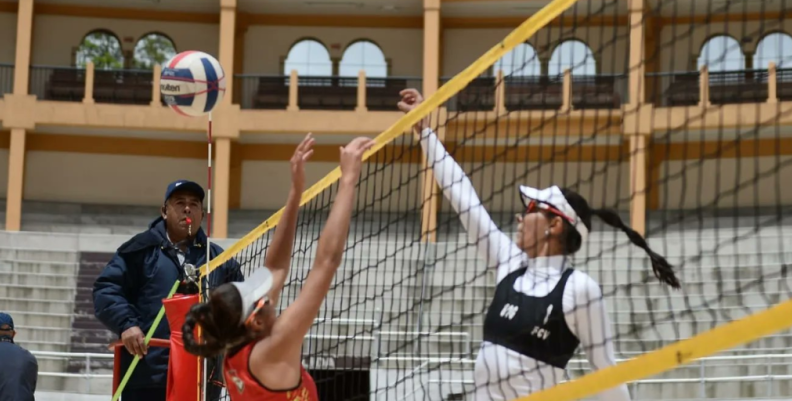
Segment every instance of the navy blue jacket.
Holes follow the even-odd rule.
[[[0,401],[33,401],[37,383],[38,367],[36,358],[28,351],[13,343],[8,337],[0,339],[0,358],[3,362],[0,372]]]
[[[108,328],[118,335],[129,328],[137,326],[146,334],[153,324],[156,317],[175,282],[184,279],[184,271],[178,260],[177,254],[167,238],[165,223],[161,217],[151,223],[148,230],[137,235],[119,247],[115,254],[94,283],[93,298],[96,317]],[[168,348],[156,348],[150,347],[146,356],[138,364],[125,389],[152,388],[162,388],[166,387],[169,352]],[[231,259],[209,275],[209,287],[213,288],[223,283],[245,280],[239,264],[235,259]],[[206,235],[201,228],[186,253],[185,262],[198,267],[206,262]],[[170,339],[170,331],[167,320],[164,316],[153,334],[153,338]],[[124,374],[134,357],[127,352],[122,352],[121,367]],[[224,251],[220,246],[212,244],[211,259]]]

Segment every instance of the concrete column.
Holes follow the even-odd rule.
[[[630,0],[629,7],[629,15],[630,39],[629,48],[629,98],[631,106],[636,106],[645,101],[645,37],[644,0]]]
[[[211,234],[213,238],[227,238],[228,232],[228,222],[229,206],[231,155],[231,138],[222,137],[215,139],[214,149],[215,147],[214,167],[212,217],[213,221]]]
[[[220,23],[220,33],[219,56],[218,60],[223,68],[226,75],[226,92],[223,99],[223,103],[227,104],[231,104],[233,97],[233,80],[235,56],[236,22],[237,0],[221,0]]]
[[[15,59],[14,86],[13,94],[24,95],[28,95],[30,60],[33,23],[33,0],[19,0],[17,19],[16,48]]]
[[[6,224],[5,229],[8,231],[19,231],[21,227],[21,218],[25,162],[25,147],[26,133],[24,129],[12,128],[10,138],[8,180],[6,212]]]
[[[424,0],[424,40],[423,63],[423,93],[425,99],[437,91],[439,83],[440,45],[440,0]],[[422,177],[422,198],[425,202],[422,207],[421,229],[423,241],[436,242],[436,230],[437,214],[439,203],[439,190],[432,170],[428,168],[425,157],[423,157],[423,164],[426,169]]]
[[[21,222],[25,160],[25,149],[26,129],[14,127],[13,122],[5,121],[6,127],[11,129],[10,139],[6,213],[6,231],[18,231],[21,227]],[[7,96],[5,100],[13,102],[28,94],[31,45],[33,22],[33,0],[19,0],[17,16],[17,24],[16,43],[13,96]]]
[[[625,138],[629,141],[630,189],[630,224],[633,229],[643,235],[646,227],[647,191],[647,170],[646,166],[647,136],[651,134],[651,121],[640,118],[631,118],[626,120],[623,127]],[[629,26],[630,30],[629,57],[629,102],[624,113],[639,115],[645,105],[645,35],[644,0],[629,0]]]

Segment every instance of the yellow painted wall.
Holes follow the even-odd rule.
[[[469,176],[480,197],[489,211],[510,212],[517,212],[523,208],[519,197],[518,186],[525,185],[541,188],[557,185],[561,187],[579,184],[575,190],[588,200],[593,207],[609,206],[624,209],[629,208],[629,167],[627,163],[609,162],[589,162],[547,163],[502,163],[488,166]],[[443,211],[450,211],[450,204],[443,202]],[[473,166],[465,166],[465,171],[471,171]],[[485,198],[491,195],[491,199]]]
[[[0,13],[0,63],[15,63],[16,23],[17,18],[16,14],[10,13]]]
[[[54,152],[32,151],[27,153],[24,196],[26,200],[111,204],[152,205],[161,204],[167,184],[181,178],[194,180],[202,185],[206,186],[206,161],[199,159],[178,159],[159,157],[131,156]],[[2,183],[7,174],[3,174]]]
[[[8,173],[8,157],[9,153],[8,149],[0,149],[0,198],[5,198],[7,193]]]
[[[142,35],[153,32],[160,32],[167,35],[174,41],[177,51],[192,50],[198,50],[206,52],[217,56],[219,48],[219,26],[215,24],[181,23],[165,23],[157,21],[145,21],[56,16],[52,15],[37,15],[35,21],[33,40],[33,48],[31,56],[31,63],[42,65],[70,65],[72,60],[72,48],[79,46],[82,39],[88,32],[97,29],[106,29],[115,33],[122,42],[122,47],[126,50],[133,50],[136,42]],[[133,38],[133,43],[127,43],[123,41],[128,37]]]
[[[380,171],[368,162],[363,168],[363,175],[370,177],[361,186],[357,201],[362,202],[374,203],[374,210],[391,211],[413,209],[419,204],[420,190],[418,175],[420,168],[420,164],[392,164]],[[283,206],[291,183],[289,162],[255,161],[244,161],[242,167],[242,182],[241,209],[277,209]],[[306,185],[311,186],[339,164],[331,162],[311,162],[306,167]]]
[[[512,31],[510,29],[446,29],[444,33],[443,70],[441,75],[449,77],[457,74],[494,46]],[[611,73],[618,73],[626,71],[629,43],[629,31],[627,27],[607,27],[581,27],[576,30],[581,35],[576,37],[589,45],[598,60],[598,72]],[[541,30],[528,41],[535,48],[550,45],[555,46],[562,40],[561,29],[557,27]],[[566,34],[562,39],[573,38]],[[552,48],[546,57],[550,58]],[[565,28],[564,33],[568,32],[570,28]]]
[[[244,73],[253,74],[271,74],[276,75],[281,73],[281,58],[286,56],[292,45],[303,38],[314,38],[324,43],[330,53],[331,58],[341,58],[344,50],[351,43],[360,39],[368,39],[378,44],[383,51],[386,58],[391,60],[391,73],[395,76],[422,76],[422,62],[423,34],[421,29],[408,29],[386,28],[381,29],[367,28],[300,27],[274,26],[256,26],[248,27],[245,39]],[[341,47],[335,50],[330,47],[336,43]]]
[[[241,192],[241,209],[278,209],[283,206],[286,200],[291,183],[290,163],[283,161],[242,161]],[[306,166],[306,188],[317,181],[338,165],[337,163],[321,162],[309,162]]]
[[[792,176],[792,156],[777,157],[770,157],[735,159],[707,160],[671,161],[661,166],[661,181],[667,182],[667,186],[661,187],[660,198],[660,207],[674,209],[682,208],[689,209],[711,204],[719,194],[718,208],[765,206],[777,205],[779,201],[783,204],[792,204],[792,186],[787,184],[788,177]],[[740,188],[735,197],[734,191],[739,184]],[[678,175],[684,168],[685,173],[682,177]],[[667,202],[665,197],[667,192],[669,197]]]

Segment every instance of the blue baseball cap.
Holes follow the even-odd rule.
[[[12,318],[9,314],[5,313],[0,313],[0,330],[14,330],[14,323]],[[6,329],[5,326],[10,326]]]
[[[205,193],[202,187],[198,184],[192,181],[186,180],[177,180],[168,185],[167,189],[165,194],[164,201],[167,201],[176,190],[186,190],[194,193],[199,196],[199,199],[203,202],[205,197]]]

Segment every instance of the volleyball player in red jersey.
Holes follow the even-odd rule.
[[[278,316],[275,307],[288,273],[302,188],[304,162],[311,153],[312,140],[308,138],[298,147],[292,160],[293,184],[287,204],[267,254],[264,268],[260,268],[243,282],[224,284],[211,291],[208,302],[193,306],[187,316],[183,328],[185,349],[192,354],[209,357],[225,353],[224,376],[231,401],[319,401],[315,383],[301,363],[302,342],[313,323],[342,259],[347,237],[355,195],[355,187],[360,175],[363,153],[374,144],[370,138],[357,138],[341,149],[340,164],[342,176],[329,217],[321,234],[313,266],[297,299]],[[202,329],[202,342],[198,343],[193,335],[196,325]]]

